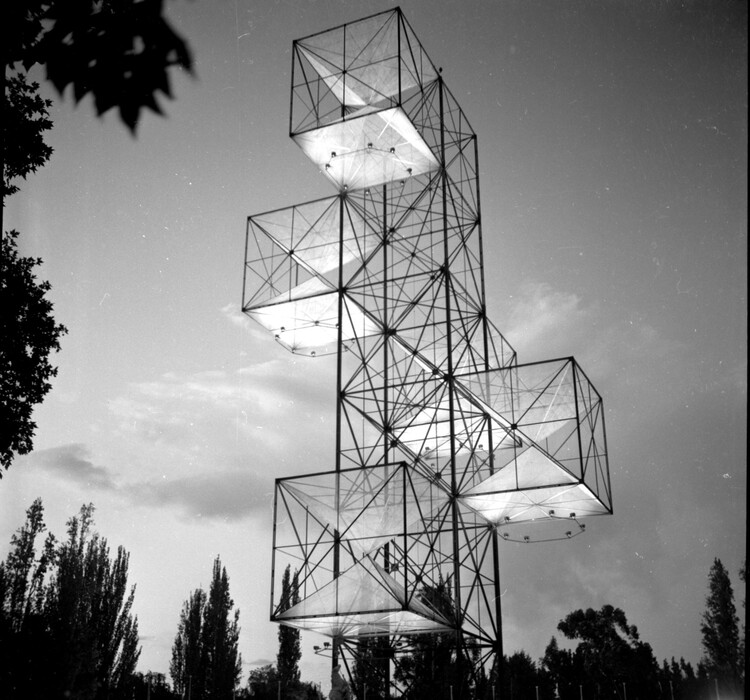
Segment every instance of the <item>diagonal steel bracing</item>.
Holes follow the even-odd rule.
[[[453,697],[489,697],[485,679],[501,674],[502,634],[499,576],[500,546],[504,540],[529,541],[571,537],[583,531],[582,517],[612,512],[602,400],[573,357],[524,364],[487,316],[476,136],[464,113],[398,8],[299,39],[293,46],[290,136],[336,189],[334,196],[248,217],[242,310],[264,326],[286,350],[309,357],[336,356],[327,366],[337,393],[336,451],[327,470],[277,480],[274,513],[274,553],[271,619],[333,638],[333,658],[349,667],[373,653],[367,639],[382,639],[383,672],[393,693],[404,692],[412,681],[390,677],[391,664],[433,639],[440,645],[450,638],[456,674]],[[297,571],[299,604],[282,610],[277,588],[287,564]]]

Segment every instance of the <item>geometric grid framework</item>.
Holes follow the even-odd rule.
[[[448,508],[448,496],[440,486],[402,463],[283,479],[277,482],[275,541],[278,565],[290,564],[299,571],[300,603],[282,612],[273,609],[272,615],[295,626],[318,631],[333,637],[379,636],[452,629],[451,625],[412,584],[414,580],[429,581],[435,572],[428,569],[428,562],[415,560],[415,553],[423,546],[430,547],[441,529],[435,526]],[[386,565],[382,564],[385,550],[389,552]]]
[[[336,355],[336,452],[331,471],[277,480],[274,516],[274,553],[271,620],[333,637],[334,661],[355,652],[360,639],[386,637],[392,647],[407,651],[414,634],[455,632],[457,655],[470,654],[489,666],[502,652],[498,543],[504,539],[528,541],[570,537],[583,531],[579,518],[612,512],[602,400],[573,358],[521,365],[512,347],[487,318],[476,134],[398,8],[294,41],[290,135],[337,190],[334,196],[248,217],[242,310],[265,327],[289,352],[309,356]],[[283,611],[275,596],[286,563],[298,570],[299,603]],[[450,583],[451,605],[436,605],[433,594]]]
[[[508,525],[554,517],[570,519],[611,513],[612,503],[607,466],[602,399],[572,357],[558,360],[522,365],[459,377],[458,381],[464,386],[475,391],[480,403],[492,420],[507,431],[506,437],[495,445],[494,469],[477,470],[473,483],[460,490],[459,501],[496,525]],[[510,536],[510,530],[504,529],[500,534]]]

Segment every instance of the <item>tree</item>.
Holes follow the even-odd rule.
[[[37,557],[37,540],[43,537],[46,530],[42,500],[38,499],[26,510],[26,522],[11,538],[11,548],[6,561],[0,564],[0,696],[7,698],[43,697],[48,694],[48,666],[47,659],[51,650],[43,614],[47,575],[55,561],[55,537],[49,532],[44,539],[41,551]]]
[[[458,648],[456,633],[452,631],[418,635],[413,638],[412,651],[399,659],[394,672],[394,679],[408,688],[403,696],[413,700],[431,700],[442,695],[446,688],[452,688],[455,697],[462,697],[468,690],[470,670],[468,660],[463,657],[463,650]],[[456,613],[452,593],[452,576],[444,578],[440,576],[436,585],[423,585],[420,594],[420,601],[440,615],[445,620],[456,620]]]
[[[115,106],[119,109],[121,119],[131,130],[135,130],[142,109],[146,108],[160,114],[161,109],[157,101],[159,92],[171,98],[168,68],[177,67],[192,73],[192,60],[188,46],[173,30],[163,15],[163,0],[84,0],[73,3],[63,0],[30,0],[23,3],[10,3],[4,14],[4,50],[5,66],[27,71],[34,65],[44,65],[47,78],[61,95],[69,85],[76,103],[90,93],[93,97],[96,110],[99,116]]]
[[[744,682],[746,675],[746,623],[743,621],[740,642],[739,656],[741,665],[740,671]],[[739,571],[739,575],[741,580],[746,584],[746,560],[744,560],[741,568]],[[742,605],[744,610],[746,607],[746,603],[743,598]]]
[[[0,280],[0,336],[3,340],[0,344],[0,404],[2,411],[0,434],[0,476],[10,466],[15,454],[26,454],[32,450],[36,424],[32,419],[32,412],[35,405],[41,402],[51,388],[50,379],[57,375],[57,369],[49,363],[49,354],[60,349],[59,339],[68,330],[62,325],[56,323],[52,315],[53,304],[45,297],[50,288],[48,281],[38,282],[34,274],[34,267],[40,264],[42,260],[19,256],[16,245],[17,232],[12,231],[2,237],[2,274]]]
[[[51,663],[61,688],[73,696],[99,698],[125,695],[130,686],[140,653],[137,617],[132,614],[136,586],[128,588],[129,553],[120,546],[115,557],[111,558],[107,540],[92,532],[94,506],[89,504],[82,507],[78,516],[68,520],[68,538],[58,550],[57,567],[48,589],[45,607],[45,614],[56,656]]]
[[[133,693],[132,698],[147,698],[150,700],[178,700],[182,697],[174,693],[170,688],[167,682],[164,674],[150,671],[144,674],[142,673],[136,673],[134,678]]]
[[[15,231],[6,234],[3,224],[4,198],[19,189],[13,181],[37,170],[47,162],[53,150],[44,142],[43,133],[52,127],[48,112],[51,102],[40,97],[38,83],[30,82],[26,73],[35,65],[45,66],[46,76],[61,95],[70,85],[76,102],[91,94],[98,116],[117,106],[122,121],[134,133],[143,108],[162,114],[157,98],[159,93],[171,97],[168,69],[175,67],[192,73],[192,60],[188,46],[172,29],[163,15],[163,0],[29,0],[4,4],[2,46],[2,80],[0,169],[2,173],[2,205],[0,211],[2,242],[0,356],[0,478],[16,455],[31,452],[36,425],[31,419],[32,408],[43,400],[57,371],[47,360],[51,352],[59,350],[59,337],[67,330],[53,321],[51,303],[43,297],[50,288],[47,281],[37,285],[31,270],[42,260],[17,257]]]
[[[352,673],[352,685],[356,697],[364,697],[377,698],[389,697],[387,693],[389,682],[388,673],[390,660],[393,656],[388,637],[360,637],[357,644],[357,650]]]
[[[45,531],[42,502],[37,499],[27,511],[26,523],[11,540],[11,551],[0,569],[0,696],[4,698],[65,697],[88,699],[130,697],[134,677],[134,670],[140,653],[137,620],[131,613],[135,588],[127,589],[128,555],[121,546],[112,561],[106,540],[91,531],[94,506],[82,506],[79,516],[68,521],[68,539],[58,546],[52,534],[47,535],[37,557],[36,541]]]
[[[206,593],[200,588],[190,594],[188,600],[184,603],[178,626],[178,632],[173,645],[172,658],[170,665],[170,674],[172,678],[175,692],[182,697],[192,693],[193,683],[198,690],[205,686],[205,674],[202,663],[201,640],[202,619],[206,601]]]
[[[4,164],[2,190],[3,202],[5,197],[18,191],[18,186],[11,182],[19,178],[24,178],[44,165],[50,158],[53,149],[44,142],[43,133],[53,127],[48,112],[51,102],[40,97],[38,82],[30,83],[24,74],[16,74],[7,79],[3,107],[3,152]]]
[[[247,686],[248,695],[255,700],[275,700],[278,698],[279,686],[279,677],[276,668],[272,664],[268,664],[256,669],[251,670],[248,675]]]
[[[537,688],[540,679],[537,668],[530,656],[523,651],[519,651],[504,659],[506,669],[503,676],[504,682],[504,689],[500,697],[507,697],[516,700],[534,700],[537,696]]]
[[[662,697],[671,698],[675,700],[692,700],[707,697],[709,692],[713,697],[713,688],[709,691],[709,685],[707,679],[703,678],[699,681],[696,676],[691,664],[686,662],[682,656],[678,662],[673,656],[670,662],[664,659],[659,675],[659,681],[662,692]]]
[[[571,613],[558,624],[558,629],[569,639],[579,641],[574,655],[582,666],[584,677],[579,679],[580,683],[596,684],[604,696],[623,695],[622,684],[627,684],[631,689],[628,697],[636,697],[639,691],[645,697],[657,686],[658,666],[650,645],[641,641],[636,626],[628,624],[624,611],[609,604],[597,611],[590,608],[585,611],[579,609]]]
[[[579,685],[582,679],[586,678],[582,655],[565,649],[560,649],[556,638],[553,636],[545,650],[545,654],[542,660],[542,667],[546,672],[552,686],[561,700],[570,697],[579,697]]]
[[[237,689],[241,672],[241,658],[238,651],[239,631],[239,610],[235,610],[233,616],[231,610],[234,604],[229,594],[229,582],[226,570],[217,556],[213,568],[213,576],[204,613],[202,636],[202,652],[205,660],[206,678],[206,698],[210,700],[218,700],[231,697],[232,693]]]
[[[706,609],[702,616],[701,630],[704,655],[702,662],[708,673],[733,688],[739,685],[742,679],[742,666],[740,652],[739,622],[735,608],[733,591],[727,570],[719,559],[715,558],[709,573],[709,591],[706,601]]]
[[[200,588],[193,592],[183,606],[173,647],[170,671],[175,691],[181,695],[189,694],[193,699],[218,700],[230,697],[237,689],[241,671],[241,658],[238,651],[239,631],[239,610],[231,611],[234,604],[229,592],[229,578],[218,556],[214,562],[212,580],[208,595]]]
[[[279,679],[284,689],[294,689],[299,683],[300,677],[299,662],[301,658],[300,641],[300,634],[299,630],[280,624],[278,632],[279,648],[277,656],[277,667]],[[280,612],[287,610],[299,602],[299,596],[298,571],[291,577],[289,564],[283,574],[282,582],[281,599],[279,607]]]
[[[55,559],[55,539],[51,532],[47,534],[40,557],[36,559],[36,541],[46,530],[44,519],[44,509],[41,499],[36,499],[26,512],[26,523],[11,538],[11,548],[6,561],[0,564],[0,618],[10,631],[17,632],[22,631],[32,615],[40,615],[43,609],[46,573]]]

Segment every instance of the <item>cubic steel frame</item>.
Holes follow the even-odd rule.
[[[363,640],[387,637],[390,654],[410,653],[416,635],[455,633],[458,660],[472,656],[474,669],[491,667],[502,654],[499,566],[501,541],[570,538],[584,530],[580,518],[613,512],[602,400],[573,357],[520,365],[516,353],[487,317],[476,134],[398,7],[294,42],[289,135],[337,188],[334,196],[248,217],[242,310],[269,330],[281,345],[298,356],[335,356],[336,446],[332,469],[275,480],[271,620],[331,637],[334,660],[349,664]],[[300,602],[291,607],[280,605],[278,586],[286,565],[298,571]],[[434,592],[448,583],[449,606],[435,601]],[[394,693],[406,687],[389,679]]]

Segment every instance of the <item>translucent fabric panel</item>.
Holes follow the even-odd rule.
[[[501,524],[505,522],[522,522],[553,517],[570,517],[571,513],[579,517],[609,512],[610,508],[584,483],[534,445],[515,455],[495,473],[463,492],[458,500],[494,524]]]
[[[411,534],[424,532],[425,521],[429,521],[435,512],[444,506],[448,496],[431,481],[404,466],[394,468],[381,466],[340,473],[340,483],[339,516],[342,523],[349,527],[347,537],[356,537],[362,548],[370,553],[389,540]]]
[[[356,556],[361,556],[377,549],[403,531],[403,508],[402,499],[390,495],[387,484],[381,484],[381,488],[367,494],[361,492],[361,504],[349,501],[348,505],[337,508],[325,499],[317,498],[305,490],[304,485],[298,486],[288,484],[283,487],[300,503],[304,505],[315,519],[331,531],[337,530],[343,541],[354,550]],[[336,477],[331,477],[332,487]]]
[[[277,341],[292,352],[304,354],[327,354],[336,351],[338,336],[338,292],[330,292],[320,293],[314,296],[301,296],[321,283],[315,278],[304,285],[302,289],[294,289],[282,296],[283,300],[292,295],[293,301],[271,302],[261,307],[245,310],[248,315],[274,334]],[[376,324],[363,314],[357,305],[345,298],[342,325],[342,342],[348,342],[356,338],[381,332]],[[298,292],[302,298],[295,298]]]
[[[571,359],[546,363],[515,366],[488,372],[480,372],[460,376],[458,380],[493,416],[505,425],[514,426],[533,442],[542,442],[568,423],[577,419],[574,384],[575,375]]]
[[[368,558],[354,565],[314,593],[277,616],[281,620],[329,615],[348,615],[360,613],[384,612],[403,609],[404,602],[398,599],[396,586],[390,586],[390,576],[383,577]]]
[[[279,485],[309,512],[320,524],[331,532],[336,529],[347,547],[351,547],[357,557],[374,551],[393,539],[411,533],[422,533],[426,522],[447,503],[447,495],[431,481],[414,471],[404,474],[404,465],[384,465],[375,467],[344,471],[280,481]]]
[[[438,161],[402,110],[398,108],[392,108],[294,135],[294,139],[305,153],[338,188],[359,189],[399,180],[438,169]]]
[[[398,18],[394,12],[375,16],[298,41],[297,45],[339,101],[346,105],[361,105],[398,93]],[[349,70],[355,71],[359,78],[352,81],[347,80]]]
[[[369,557],[365,557],[319,590],[277,616],[278,621],[290,623],[294,621],[295,626],[331,634],[356,634],[353,629],[377,624],[401,625],[413,632],[419,632],[449,627],[449,622],[434,610],[423,603],[416,597],[409,598],[403,585]],[[384,634],[383,627],[370,631],[370,634]]]
[[[336,284],[313,272],[298,262],[287,249],[278,244],[265,230],[249,218],[247,233],[247,255],[243,285],[243,311],[273,302],[283,300],[288,301],[293,298],[288,293],[294,288],[307,283],[312,278],[316,278],[318,282],[312,282],[313,288],[304,293],[308,295],[336,288]],[[282,299],[286,291],[287,297]]]
[[[337,219],[339,198],[334,196],[327,198],[251,216],[251,221],[258,226],[275,242],[280,245],[286,250],[295,250],[311,229],[317,228],[323,236],[322,242],[333,244],[339,240]]]
[[[349,109],[359,109],[366,106],[376,107],[398,92],[398,60],[396,56],[377,65],[367,65],[344,72],[337,70],[337,67],[328,64],[314,52],[301,44],[301,52],[323,79],[329,89],[344,106]]]
[[[281,624],[298,629],[315,632],[330,637],[341,637],[355,639],[366,637],[411,635],[452,630],[445,624],[430,620],[411,612],[400,610],[389,612],[327,616],[286,620],[278,620]]]
[[[501,468],[497,472],[468,491],[466,495],[507,492],[553,485],[577,483],[577,479],[565,469],[546,456],[536,445],[528,447],[523,452],[511,451],[514,455],[509,463]]]
[[[268,257],[261,260],[254,261],[246,266],[243,296],[243,312],[272,303],[278,303],[334,290],[336,285],[312,273],[300,265],[289,255],[275,247]]]
[[[554,518],[583,517],[608,513],[609,509],[599,501],[585,484],[576,483],[568,485],[563,485],[501,493],[492,493],[461,496],[459,502],[481,516],[494,525],[524,522]]]
[[[486,433],[487,423],[484,416],[475,406],[458,396],[454,396],[453,418],[450,413],[450,404],[448,396],[444,396],[438,404],[426,407],[417,414],[409,418],[408,423],[402,428],[397,424],[394,429],[394,435],[401,443],[410,447],[416,454],[431,453],[442,455],[451,454],[451,436],[456,437],[453,449],[456,453],[473,452],[478,444],[489,444],[487,438],[482,438]]]
[[[544,364],[525,366],[518,373],[516,391],[518,395],[515,421],[524,432],[533,440],[540,441],[559,429],[566,421],[575,420],[577,416],[575,398],[573,364],[566,361],[557,368]]]
[[[398,10],[383,13],[296,41],[297,46],[329,89],[347,108],[375,104],[391,98],[400,99],[400,95],[437,78],[437,72],[406,23],[401,21]]]
[[[361,263],[380,242],[382,235],[380,223],[377,219],[369,221],[362,207],[354,208],[344,202],[345,216],[341,217],[341,199],[337,196],[251,217],[250,223],[255,228],[255,235],[263,234],[285,253],[312,273],[322,277],[339,268],[340,264],[346,266],[353,261]],[[328,275],[329,281],[336,281],[337,275]],[[263,260],[257,260],[258,265],[262,266]]]

